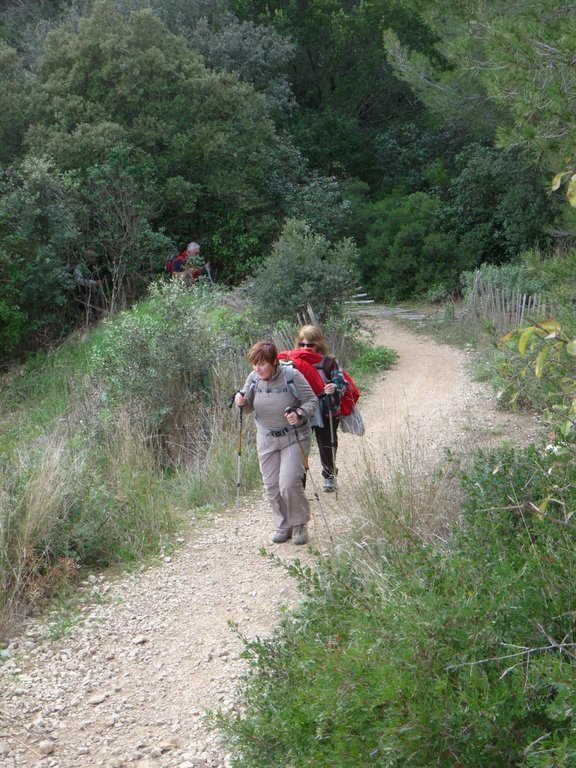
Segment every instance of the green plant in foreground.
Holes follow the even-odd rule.
[[[283,765],[295,768],[355,768],[360,765],[388,768],[529,768],[571,768],[576,751],[576,690],[574,684],[576,617],[573,608],[576,567],[576,550],[573,529],[561,516],[531,514],[525,506],[541,494],[554,458],[533,448],[521,451],[508,447],[489,453],[479,453],[463,480],[465,525],[439,548],[433,533],[402,508],[408,495],[375,489],[365,504],[381,504],[380,514],[373,510],[369,529],[364,525],[362,538],[336,558],[318,560],[314,569],[297,563],[286,566],[305,596],[297,611],[285,617],[270,638],[245,641],[250,666],[240,689],[237,711],[214,718],[236,756],[236,768],[270,768]]]
[[[516,377],[517,387],[511,399],[525,396],[524,382],[530,380],[543,384],[540,388],[541,400],[537,403],[540,407],[547,410],[549,419],[554,423],[557,435],[562,438],[571,439],[575,431],[576,415],[576,372],[574,362],[576,355],[576,338],[572,338],[556,320],[552,319],[517,329],[502,337],[500,344],[503,348],[517,340],[518,358],[512,361],[509,378]]]

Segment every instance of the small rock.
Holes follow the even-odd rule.
[[[132,644],[136,645],[143,644],[147,642],[147,638],[143,635],[135,636],[132,640]]]
[[[48,755],[54,753],[54,745],[52,741],[43,740],[38,745],[38,750],[44,755]]]
[[[160,743],[159,747],[163,752],[167,752],[176,749],[180,746],[180,742],[175,739],[170,739],[164,741]]]
[[[88,700],[88,704],[95,706],[102,703],[106,700],[107,695],[104,693],[100,693],[102,694],[96,694],[89,698]]]

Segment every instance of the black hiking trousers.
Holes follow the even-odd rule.
[[[335,467],[335,458],[338,445],[337,433],[339,422],[339,416],[327,416],[323,418],[325,423],[324,427],[314,426],[313,428],[318,446],[322,468],[322,478],[335,478],[336,474]]]

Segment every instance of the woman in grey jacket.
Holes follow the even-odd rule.
[[[311,441],[311,422],[319,401],[303,375],[291,366],[279,365],[277,348],[271,342],[260,341],[253,345],[248,354],[248,359],[253,368],[242,389],[235,397],[235,404],[249,412],[254,412],[257,431],[257,447],[259,462],[265,488],[272,507],[273,517],[276,530],[271,540],[276,543],[283,543],[291,538],[294,544],[305,544],[308,540],[307,523],[310,517],[309,504],[304,491],[304,482]]]

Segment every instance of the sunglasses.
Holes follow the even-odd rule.
[[[299,347],[308,348],[312,348],[316,346],[314,343],[303,342],[299,342]]]

